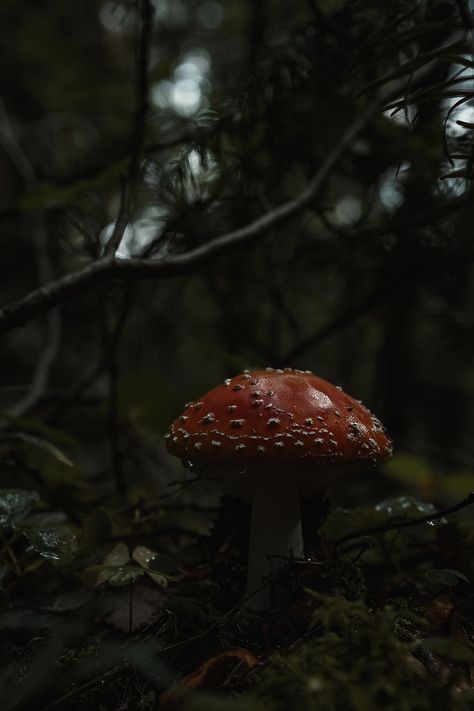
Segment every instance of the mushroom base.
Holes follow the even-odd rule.
[[[244,596],[246,607],[253,610],[262,610],[282,603],[282,592],[275,583],[278,571],[287,564],[289,558],[302,558],[304,553],[301,521],[300,498],[297,478],[288,481],[288,472],[286,477],[255,476],[254,483],[246,591]]]

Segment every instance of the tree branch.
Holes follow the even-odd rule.
[[[118,260],[111,254],[79,271],[65,276],[30,293],[22,299],[7,306],[0,310],[0,334],[24,324],[33,318],[89,288],[114,278],[167,278],[193,271],[216,256],[256,240],[306,207],[317,197],[331,171],[335,167],[347,148],[378,111],[386,108],[387,104],[402,94],[406,84],[405,79],[390,83],[346,129],[325,160],[321,164],[307,187],[296,197],[269,211],[249,224],[214,239],[184,254],[162,260],[144,259]],[[411,85],[423,80],[436,64],[434,59],[412,76]]]
[[[86,289],[113,278],[166,278],[193,271],[212,258],[253,241],[267,233],[270,229],[286,220],[307,206],[318,194],[328,175],[347,147],[364,127],[379,107],[379,102],[372,102],[361,115],[350,125],[332,151],[319,168],[311,182],[301,194],[263,215],[244,227],[230,232],[184,254],[161,260],[152,260],[132,259],[122,260],[107,256],[74,273],[65,276],[32,292],[24,298],[0,310],[0,333],[4,333],[63,302]]]
[[[474,492],[471,492],[466,498],[454,505],[436,513],[431,514],[381,526],[365,528],[345,535],[335,541],[335,545],[338,546],[349,541],[362,537],[384,533],[389,531],[402,529],[429,522],[435,520],[439,520],[444,517],[457,512],[465,508],[474,504]]]

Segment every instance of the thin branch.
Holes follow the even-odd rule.
[[[335,541],[335,545],[338,546],[349,541],[359,538],[395,530],[403,529],[436,520],[439,520],[449,515],[457,512],[474,504],[474,492],[471,492],[466,498],[454,505],[436,513],[426,515],[381,526],[365,528],[358,531],[352,532],[341,537]]]
[[[21,417],[31,409],[41,397],[47,386],[50,370],[59,350],[62,328],[60,312],[52,311],[46,317],[46,328],[45,345],[37,361],[30,386],[24,396],[7,410],[9,415],[15,417]],[[8,157],[27,189],[34,187],[37,181],[35,168],[18,141],[7,110],[0,96],[0,145]],[[33,245],[36,255],[39,284],[49,284],[54,278],[51,261],[48,251],[48,238],[45,214],[38,214],[34,218],[30,215],[23,216],[23,225],[26,232],[30,232],[33,237]]]
[[[139,53],[137,65],[137,106],[132,141],[130,160],[126,175],[122,179],[121,198],[118,217],[112,234],[104,250],[105,257],[115,255],[131,217],[131,211],[132,189],[139,176],[141,155],[143,150],[145,134],[146,121],[149,105],[149,82],[148,71],[152,34],[154,9],[151,0],[140,0],[139,5],[141,9],[141,31],[139,43]]]
[[[59,311],[53,310],[46,314],[46,332],[44,338],[44,346],[37,359],[35,368],[29,388],[23,397],[7,409],[7,413],[13,417],[21,417],[31,410],[41,397],[47,388],[50,372],[59,350],[61,342],[62,328],[61,316]],[[50,282],[53,278],[53,274],[51,262],[48,252],[48,239],[45,215],[38,215],[34,228],[36,232],[35,246],[37,252],[36,257],[39,282],[43,284]],[[30,225],[33,221],[30,217],[27,221]]]

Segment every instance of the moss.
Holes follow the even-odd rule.
[[[414,646],[398,637],[397,630],[404,625],[394,608],[372,611],[363,602],[312,594],[318,606],[313,622],[318,636],[285,656],[275,655],[263,673],[254,691],[254,697],[266,709],[273,711],[286,711],[291,708],[300,711],[378,711],[452,711],[465,708],[462,695],[453,693],[454,682],[442,685],[429,677],[423,666],[412,653]]]

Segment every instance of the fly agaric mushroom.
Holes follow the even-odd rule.
[[[173,422],[166,436],[168,451],[214,477],[219,477],[231,484],[231,491],[240,493],[242,486],[251,492],[252,511],[246,594],[249,608],[260,609],[270,606],[271,591],[266,583],[271,572],[281,566],[281,560],[291,556],[301,558],[304,552],[301,521],[300,494],[320,491],[351,463],[360,460],[373,463],[390,456],[392,447],[382,425],[361,402],[352,398],[336,386],[308,371],[266,368],[266,370],[248,371],[229,379],[204,395],[199,401],[188,403],[183,414]]]

